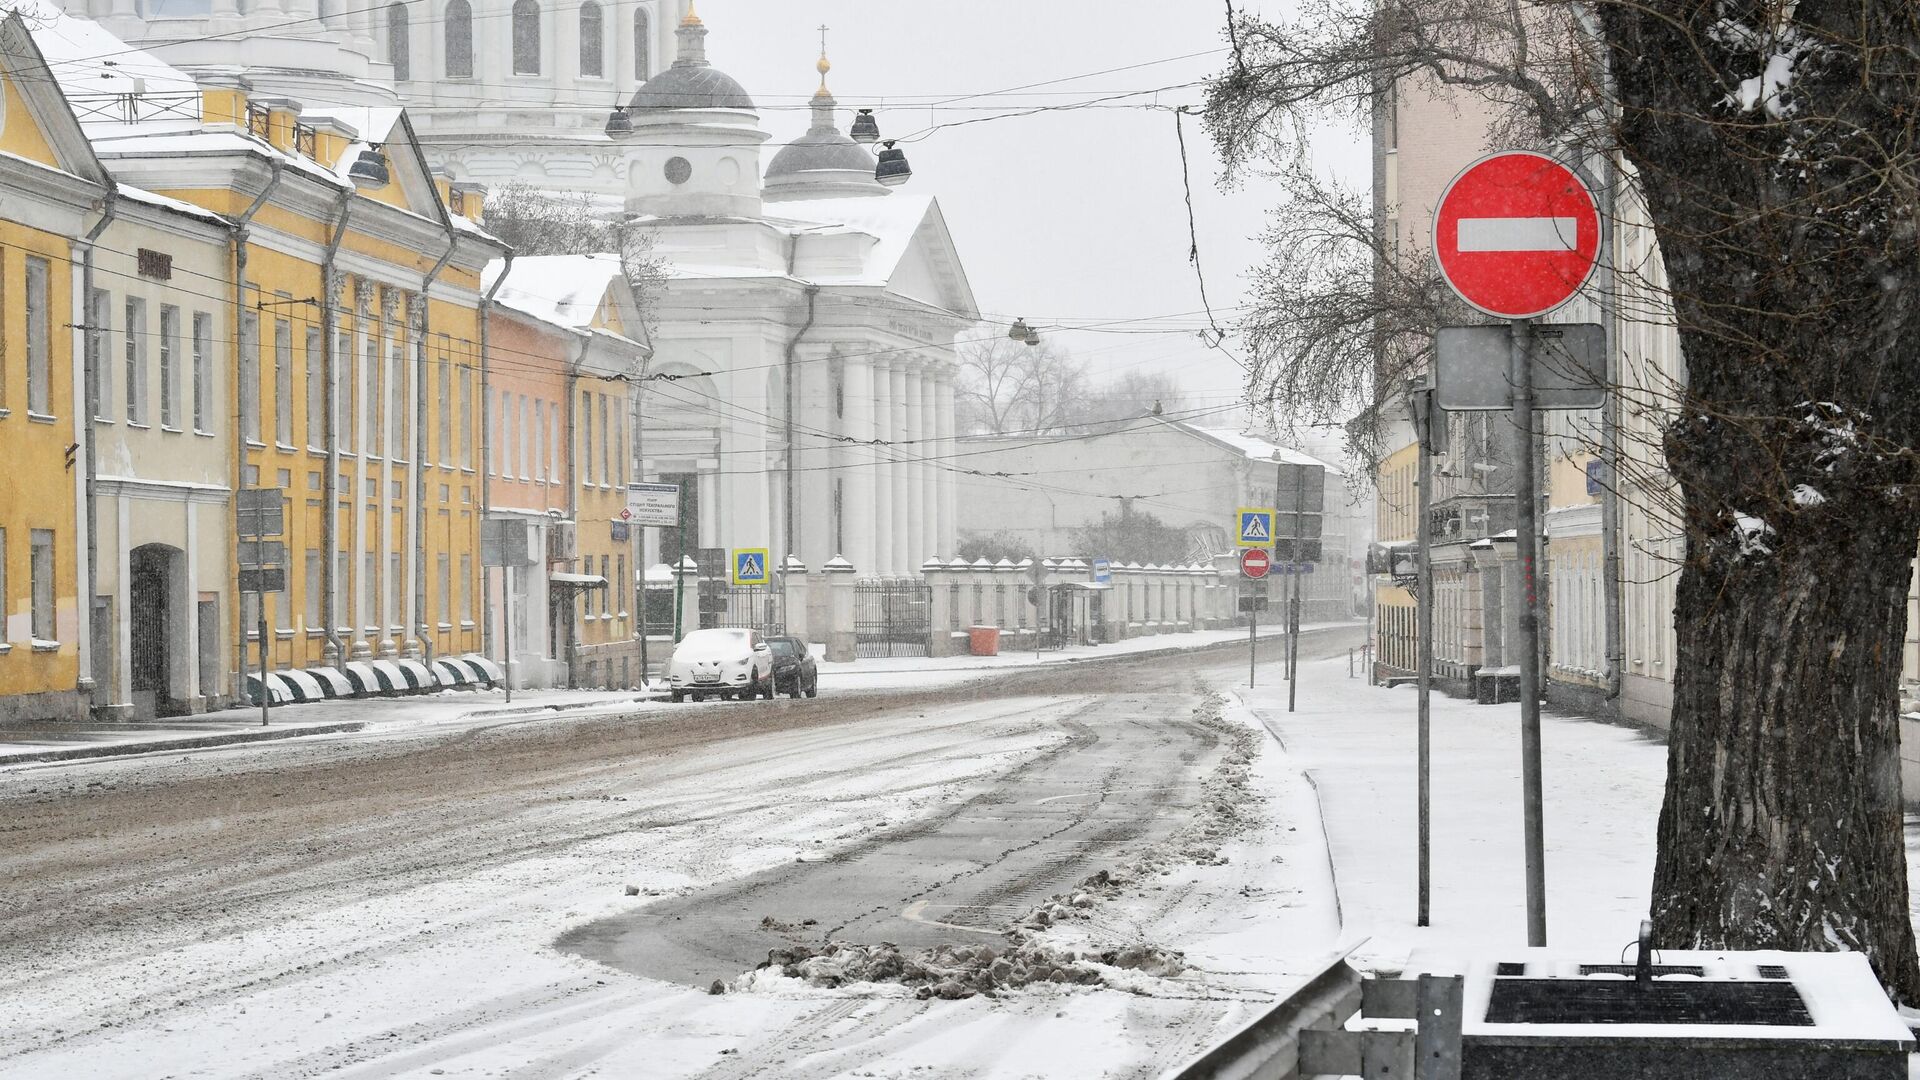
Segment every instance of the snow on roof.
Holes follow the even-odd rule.
[[[144,50],[132,47],[91,20],[70,16],[53,0],[16,0],[8,7],[22,18],[58,83],[70,99],[78,97],[75,112],[85,114],[86,99],[100,99],[106,96],[139,93],[147,95],[193,93],[192,118],[199,120],[198,86],[192,78]]]
[[[621,279],[623,273],[618,256],[611,254],[586,254],[578,255],[520,257],[513,260],[506,280],[495,294],[496,302],[555,326],[574,331],[588,330],[612,282]],[[483,272],[482,293],[490,289],[506,267],[505,260],[492,260]]]
[[[1344,475],[1339,468],[1297,450],[1282,446],[1250,433],[1205,427],[1173,421],[1178,425],[1239,450],[1250,460],[1265,462],[1281,461],[1289,464],[1322,466],[1331,475]]]
[[[158,207],[220,225],[230,224],[226,218],[206,208],[125,184],[117,184],[117,190],[120,197],[145,204]]]
[[[889,280],[907,251],[915,234],[931,213],[933,196],[895,192],[885,197],[861,197],[780,202],[769,206],[768,220],[792,219],[809,230],[820,225],[834,226],[875,237],[877,243],[867,254],[864,272],[856,275],[824,275],[815,277],[823,281],[839,279],[884,284]]]

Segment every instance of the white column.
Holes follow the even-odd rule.
[[[943,364],[938,371],[934,406],[937,441],[933,444],[941,462],[950,462],[954,453],[955,407],[952,367]],[[937,473],[938,511],[937,544],[943,554],[950,554],[957,542],[957,475],[946,469],[939,469]]]
[[[115,704],[128,704],[132,703],[131,690],[130,532],[131,500],[123,495],[115,499],[116,532],[114,553],[117,576],[114,595],[114,611],[116,686],[108,699]]]
[[[896,541],[892,458],[897,450],[888,444],[874,447],[874,464],[868,471],[873,475],[873,508],[874,561],[870,567],[856,567],[865,575],[892,575],[896,561]],[[872,360],[873,380],[874,437],[884,444],[895,440],[894,427],[895,412],[892,407],[892,364],[890,360],[876,357]]]
[[[187,659],[187,678],[186,695],[190,698],[198,698],[205,692],[200,685],[198,614],[199,589],[198,566],[199,547],[198,526],[199,503],[189,500],[180,505],[184,515],[184,553],[183,564],[185,619],[187,633],[183,635]],[[290,550],[288,574],[293,573]]]
[[[844,448],[846,460],[844,506],[847,551],[837,553],[845,556],[861,575],[877,573],[876,469],[872,466],[876,448],[856,444]],[[855,441],[875,438],[875,373],[871,361],[865,358],[852,358],[845,362],[845,390],[846,434]]]
[[[920,561],[934,554],[951,555],[948,546],[943,543],[940,533],[941,484],[950,475],[947,454],[940,444],[937,420],[938,370],[929,364],[917,370],[919,417],[917,428],[920,440],[918,457],[928,459],[921,463],[919,485],[924,504],[921,532],[922,539]]]
[[[891,480],[893,491],[894,574],[907,574],[917,570],[917,563],[912,563],[912,531],[915,526],[911,508],[912,477],[917,468],[908,460],[918,455],[917,447],[910,443],[911,436],[908,421],[911,410],[908,388],[908,361],[901,359],[894,362],[891,372],[890,412],[896,445],[894,450],[896,461],[891,470]]]
[[[929,433],[923,422],[926,390],[922,368],[916,364],[906,375],[906,404],[904,428],[910,445],[906,456],[915,460],[907,468],[909,488],[907,544],[903,573],[915,574],[932,550],[928,542],[932,531],[929,527],[929,514],[937,502],[928,498],[927,487],[930,465],[922,460],[932,455],[932,447],[927,438]]]

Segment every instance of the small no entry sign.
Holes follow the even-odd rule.
[[[1250,579],[1260,579],[1266,577],[1271,567],[1271,556],[1266,549],[1250,548],[1242,551],[1240,555],[1240,562],[1243,575]]]
[[[1587,185],[1574,170],[1540,153],[1507,150],[1478,160],[1455,177],[1441,195],[1434,220],[1434,250],[1443,277],[1460,297],[1481,312],[1503,319],[1528,319],[1543,315],[1571,299],[1591,275],[1597,263],[1601,232],[1597,202]]]

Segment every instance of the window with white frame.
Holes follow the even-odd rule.
[[[213,405],[212,346],[213,320],[211,314],[197,311],[193,316],[192,327],[193,352],[192,361],[193,426],[196,432],[210,432],[215,410]]]
[[[245,311],[240,318],[240,341],[241,355],[239,364],[240,382],[239,391],[240,401],[241,437],[257,445],[261,439],[261,388],[259,322],[257,314]]]
[[[46,529],[31,529],[30,534],[30,574],[31,596],[30,633],[35,645],[48,644],[55,642],[55,572],[54,531]]]
[[[511,46],[512,74],[517,75],[539,75],[541,71],[541,22],[539,5],[533,0],[516,0],[511,9]]]
[[[579,9],[579,72],[582,77],[603,78],[605,71],[604,52],[604,17],[600,5],[594,0],[584,0]]]
[[[276,319],[274,323],[274,398],[276,418],[275,441],[279,447],[291,448],[293,444],[293,357],[291,323],[286,319]]]
[[[459,459],[466,469],[476,468],[476,444],[473,437],[475,412],[474,385],[471,369],[463,366],[458,373],[460,390],[459,449]]]
[[[86,358],[90,376],[88,389],[91,399],[92,416],[97,420],[111,421],[113,379],[106,355],[111,323],[111,294],[105,290],[95,289],[89,296],[85,338]]]
[[[313,451],[324,451],[326,406],[325,395],[323,343],[323,333],[318,327],[307,327],[304,336],[304,357],[306,412],[306,446]]]
[[[50,415],[52,392],[50,308],[51,298],[49,261],[44,258],[30,255],[25,261],[26,346],[27,376],[27,408],[30,414]]]
[[[473,77],[473,50],[472,9],[467,0],[450,0],[445,9],[444,22],[445,76],[454,79],[464,79]]]
[[[451,468],[454,464],[452,453],[452,434],[453,370],[449,353],[447,336],[442,334],[438,358],[437,399],[437,437],[438,461],[442,467]]]
[[[160,424],[164,429],[179,430],[180,424],[179,389],[179,307],[164,303],[160,309],[158,348],[159,356]]]
[[[147,359],[146,307],[144,299],[127,296],[124,307],[125,367],[124,391],[126,400],[126,414],[129,424],[148,424],[147,392],[148,388]]]

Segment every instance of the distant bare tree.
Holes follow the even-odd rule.
[[[591,195],[584,192],[558,192],[536,187],[521,181],[509,181],[491,189],[484,204],[485,228],[511,246],[516,255],[563,255],[620,251],[619,230],[615,223],[598,214]]]
[[[963,432],[991,434],[1012,433],[1043,435],[1071,432],[1084,418],[1088,395],[1086,366],[1047,340],[1033,346],[995,334],[960,343],[958,351],[959,372],[956,387],[957,424]]]
[[[1080,424],[1092,424],[1129,419],[1151,413],[1173,414],[1186,411],[1187,397],[1176,376],[1166,372],[1128,372],[1110,381],[1097,384],[1089,391]]]

